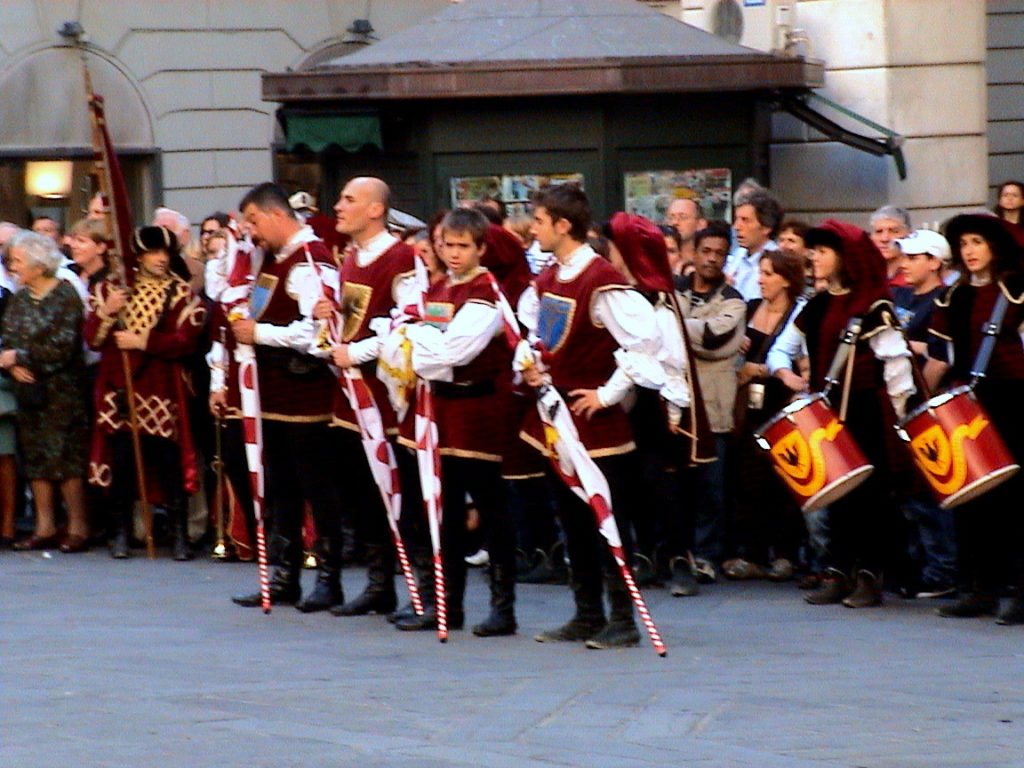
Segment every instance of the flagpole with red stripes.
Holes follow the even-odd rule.
[[[233,354],[238,365],[238,382],[242,420],[242,431],[251,490],[256,528],[256,554],[262,611],[267,615],[271,612],[270,582],[265,517],[265,482],[261,406],[257,363],[253,344],[236,343]],[[233,220],[230,225],[224,254],[226,283],[221,286],[208,286],[208,290],[216,292],[225,317],[229,323],[248,317],[248,300],[253,278],[252,255],[255,248],[251,241],[241,239]]]
[[[415,576],[399,528],[402,500],[397,462],[393,447],[386,437],[380,412],[372,393],[359,368],[352,367],[341,369],[344,390],[355,415],[366,457],[383,502],[396,553],[415,613],[420,616],[424,611]],[[332,345],[341,343],[341,330],[338,314],[333,312],[327,319],[327,328],[329,339]],[[330,292],[307,247],[305,253],[308,265],[318,277],[324,297],[331,300]]]

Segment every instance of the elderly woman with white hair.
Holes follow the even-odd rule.
[[[10,300],[3,318],[0,366],[13,380],[18,401],[17,425],[22,461],[35,501],[36,518],[34,535],[15,545],[15,549],[41,549],[59,546],[63,552],[79,552],[88,548],[88,525],[84,502],[84,480],[86,465],[87,418],[83,408],[84,367],[81,334],[84,307],[74,287],[55,276],[63,257],[50,238],[22,230],[7,242],[7,266],[20,288]],[[55,518],[55,490],[59,487],[68,515],[67,537],[59,536]]]

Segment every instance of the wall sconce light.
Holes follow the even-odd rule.
[[[66,197],[71,193],[73,165],[72,161],[28,161],[26,167],[26,190],[28,194],[50,199],[56,199]]]

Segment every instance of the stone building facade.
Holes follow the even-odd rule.
[[[163,204],[180,209],[194,221],[212,210],[232,207],[249,186],[274,175],[275,104],[261,101],[260,74],[303,68],[416,23],[448,6],[449,0],[307,0],[300,5],[289,0],[4,0],[0,9],[0,95],[6,104],[26,103],[33,120],[19,120],[19,110],[5,109],[0,121],[0,217],[19,221],[40,210],[55,210],[66,222],[78,216],[87,163],[88,129],[77,87],[81,60],[56,31],[67,21],[80,21],[88,38],[89,59],[110,103],[115,142],[127,152],[133,201],[140,210]],[[827,63],[825,97],[904,136],[909,177],[900,181],[891,158],[870,156],[834,142],[784,114],[775,116],[769,181],[793,211],[812,219],[834,213],[863,223],[865,212],[885,202],[908,206],[918,221],[933,222],[961,209],[991,205],[991,187],[1005,175],[1024,175],[1021,123],[1023,96],[1019,37],[1006,31],[1024,26],[1024,2],[1017,0],[951,0],[793,0],[794,27],[805,31],[804,52]],[[22,194],[26,160],[76,155],[76,192],[65,202],[48,203]],[[649,4],[667,14],[708,30],[715,28],[717,0],[655,0]],[[743,13],[753,13],[774,0],[734,0]],[[872,130],[839,115],[836,120],[869,136]],[[118,126],[117,103],[132,124]],[[358,18],[371,22],[369,34],[354,23]]]

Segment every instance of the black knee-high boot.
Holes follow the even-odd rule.
[[[397,598],[394,582],[395,559],[392,546],[367,545],[366,552],[368,583],[362,593],[352,600],[330,610],[333,616],[361,616],[371,613],[386,614],[396,610]]]

